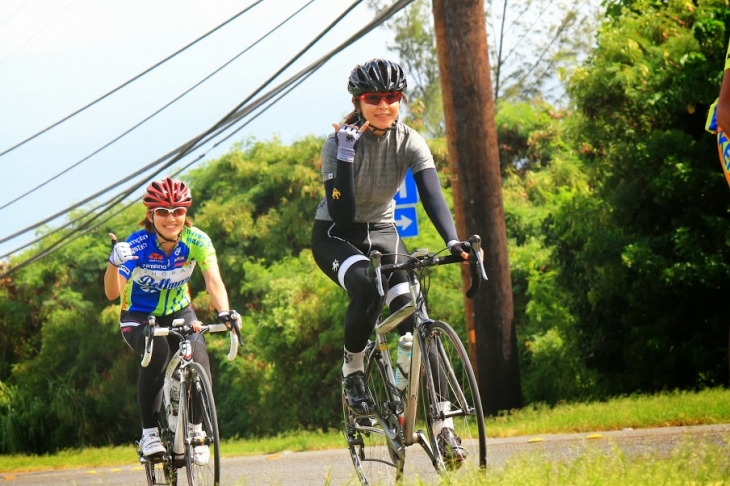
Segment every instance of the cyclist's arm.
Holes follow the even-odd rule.
[[[119,268],[110,263],[108,263],[104,278],[104,290],[106,295],[109,300],[114,300],[119,298],[122,290],[126,284],[127,278],[123,276],[119,273]]]
[[[327,180],[324,184],[327,201],[327,206],[330,216],[335,223],[342,226],[348,226],[353,222],[355,215],[355,196],[353,164],[337,160],[337,173],[334,179]]]
[[[730,130],[730,71],[730,56],[730,44],[728,45],[728,53],[726,56],[725,69],[717,107],[717,125],[725,131]]]
[[[414,178],[417,186],[420,199],[429,218],[432,222],[443,239],[445,243],[454,240],[458,240],[457,232],[452,215],[444,198],[437,172],[435,168],[429,168],[414,173]]]
[[[328,212],[331,219],[337,224],[343,226],[348,226],[354,221],[355,211],[354,163],[337,160],[337,148],[336,137],[332,133],[323,144],[321,154],[323,165],[322,171]]]
[[[230,310],[227,291],[221,277],[218,266],[212,266],[203,271],[203,276],[205,281],[206,289],[211,299],[211,303],[218,312],[226,311]]]

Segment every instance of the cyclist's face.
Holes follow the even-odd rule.
[[[153,210],[148,212],[148,217],[153,223],[157,231],[165,238],[169,240],[176,240],[184,227],[186,215],[185,211],[181,214],[175,215],[179,212],[171,211],[159,211]]]
[[[396,101],[388,104],[388,100],[384,97],[382,97],[377,105],[370,104],[360,99],[355,98],[356,107],[365,119],[370,122],[370,127],[382,130],[386,129],[392,125],[398,117],[400,105],[400,101]]]

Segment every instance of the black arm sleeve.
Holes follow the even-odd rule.
[[[330,179],[324,183],[328,209],[330,216],[337,225],[348,226],[354,221],[355,213],[355,203],[354,180],[353,164],[337,160],[337,173],[334,179]]]
[[[413,175],[419,192],[420,199],[427,214],[446,244],[452,240],[458,240],[455,224],[451,213],[444,198],[437,172],[435,168],[421,170]]]

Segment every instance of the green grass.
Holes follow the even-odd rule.
[[[621,486],[630,485],[724,485],[730,483],[730,464],[726,447],[686,443],[681,445],[667,456],[656,453],[650,453],[636,458],[626,458],[618,448],[609,453],[595,449],[587,451],[575,459],[565,460],[549,459],[539,453],[531,453],[517,456],[501,467],[490,467],[487,474],[476,474],[456,479],[447,477],[441,480],[442,485],[509,485],[582,486],[611,485]]]
[[[730,423],[730,390],[715,388],[696,393],[684,392],[669,392],[651,396],[633,396],[588,404],[562,404],[552,408],[544,406],[530,407],[486,420],[489,438],[559,433],[609,431],[630,427],[635,428]],[[680,448],[670,458],[649,456],[628,462],[618,450],[612,455],[588,453],[567,464],[532,455],[519,457],[502,468],[491,469],[487,478],[474,478],[475,484],[684,484],[691,482],[727,484],[729,468],[727,451],[705,446]],[[67,450],[52,455],[34,456],[12,455],[0,456],[0,471],[6,473],[68,468],[96,467],[137,464],[135,445]],[[222,443],[222,456],[237,456],[269,454],[285,451],[321,450],[343,447],[343,437],[337,429],[328,433],[294,432],[273,437],[248,440],[227,440]]]

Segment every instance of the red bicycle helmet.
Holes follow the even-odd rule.
[[[190,190],[186,184],[181,181],[177,181],[168,177],[158,181],[153,181],[147,188],[147,192],[143,198],[143,204],[149,208],[166,207],[170,208],[179,207],[189,207],[192,203],[192,199]]]

